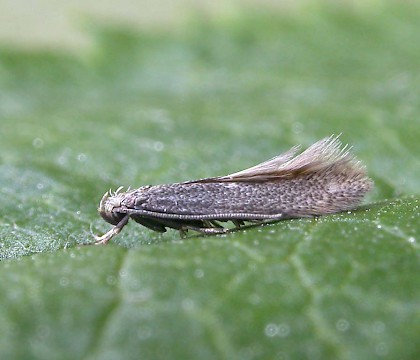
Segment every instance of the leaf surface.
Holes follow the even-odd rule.
[[[159,358],[242,359],[414,359],[419,352],[419,211],[420,147],[418,50],[419,14],[414,4],[385,5],[373,15],[321,7],[288,17],[260,12],[218,22],[199,22],[173,34],[138,34],[123,29],[97,28],[95,49],[81,58],[52,52],[19,52],[4,47],[0,55],[0,193],[2,200],[0,224],[0,358],[33,359],[155,359]],[[82,246],[92,241],[90,231],[100,235],[111,227],[98,217],[96,207],[103,193],[111,188],[173,182],[228,174],[264,161],[299,143],[304,147],[332,133],[342,133],[342,142],[349,142],[375,182],[375,190],[367,197],[367,205],[352,212],[311,219],[290,220],[220,236],[191,236],[182,241],[174,230],[160,235],[131,222],[108,246]]]

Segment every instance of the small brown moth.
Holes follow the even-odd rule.
[[[364,166],[351,154],[347,146],[342,147],[338,137],[330,136],[317,142],[299,155],[294,156],[300,146],[295,146],[283,154],[250,168],[229,175],[171,184],[146,186],[120,193],[121,187],[114,192],[107,191],[100,202],[98,210],[101,216],[114,227],[103,236],[95,237],[97,244],[104,244],[121,231],[131,218],[138,223],[155,231],[165,232],[167,228],[178,229],[183,236],[188,229],[207,234],[215,234],[226,233],[232,230],[222,226],[220,222],[232,221],[236,230],[246,221],[255,222],[274,221],[293,218],[317,216],[345,211],[355,208],[374,184],[367,176]]]

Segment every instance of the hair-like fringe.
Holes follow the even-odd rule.
[[[206,179],[202,181],[220,181],[227,182],[250,181],[265,181],[274,180],[277,178],[289,178],[306,173],[314,172],[333,167],[354,176],[363,176],[366,174],[364,166],[355,157],[350,151],[352,149],[348,145],[342,146],[338,136],[332,135],[318,141],[300,154],[295,156],[300,146],[296,146],[285,152],[269,160],[247,169],[225,176]]]

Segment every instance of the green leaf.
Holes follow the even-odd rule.
[[[0,193],[2,200],[0,214],[0,359],[153,359],[162,358],[185,359],[414,359],[419,352],[419,234],[420,132],[418,56],[419,12],[415,4],[396,4],[362,12],[342,8],[321,7],[304,9],[298,15],[257,12],[228,19],[194,22],[174,34],[136,33],[127,30],[97,27],[93,32],[96,48],[80,57],[56,52],[22,52],[3,47],[0,56]],[[365,163],[376,187],[367,199],[367,205],[352,212],[310,219],[289,220],[220,236],[205,237],[194,235],[182,240],[174,230],[160,235],[131,222],[108,246],[82,246],[93,241],[90,232],[100,235],[110,228],[95,211],[103,192],[121,185],[136,187],[147,184],[174,182],[229,173],[256,164],[299,143],[305,147],[331,133],[343,133],[342,140],[353,145],[355,154]]]

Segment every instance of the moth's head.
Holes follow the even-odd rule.
[[[98,207],[98,211],[102,218],[109,223],[113,225],[117,225],[126,215],[125,213],[118,212],[117,209],[120,208],[124,199],[124,194],[118,192],[122,188],[118,188],[114,193],[110,191],[106,192],[103,196]]]

